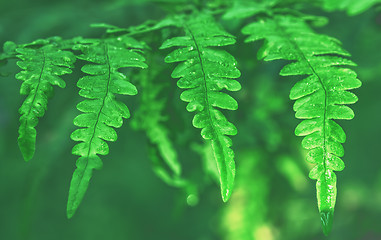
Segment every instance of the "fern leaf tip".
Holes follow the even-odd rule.
[[[25,151],[21,150],[23,158],[25,162],[29,162],[33,157],[34,155],[34,151],[32,152],[29,151]]]
[[[228,190],[230,189],[226,189],[226,190],[221,192],[223,202],[225,203],[229,201],[231,195],[231,191]]]
[[[25,162],[29,162],[33,157],[35,153],[35,146],[36,136],[36,132],[33,128],[31,129],[27,129],[30,131],[23,134],[21,134],[18,139],[18,145],[21,152],[24,160]]]
[[[75,209],[71,206],[69,206],[69,203],[67,209],[66,213],[67,219],[70,219],[74,216],[76,209]]]
[[[222,199],[224,203],[228,202],[230,198],[233,191],[232,192],[233,188],[233,182],[232,182],[227,186],[223,186],[225,185],[221,183],[221,193]]]
[[[333,221],[333,210],[328,210],[330,211],[324,211],[320,212],[320,217],[323,230],[323,232],[325,236],[328,236],[332,229]]]

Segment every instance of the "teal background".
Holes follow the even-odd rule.
[[[350,121],[340,121],[347,135],[344,160],[347,168],[338,174],[338,193],[333,231],[327,239],[323,236],[316,204],[314,182],[308,178],[308,168],[300,144],[301,138],[294,137],[293,132],[298,122],[293,116],[292,103],[288,98],[288,91],[296,80],[292,78],[282,78],[277,75],[284,62],[266,63],[256,61],[256,52],[260,44],[244,44],[235,22],[223,22],[225,28],[237,36],[238,45],[227,48],[238,60],[242,74],[240,80],[244,90],[234,94],[240,105],[238,112],[228,114],[239,130],[239,134],[232,139],[237,156],[237,182],[235,193],[229,203],[223,205],[217,184],[204,176],[200,157],[186,147],[188,143],[201,143],[199,131],[191,126],[192,114],[185,112],[185,104],[178,100],[180,91],[176,90],[169,102],[183,109],[183,114],[192,138],[178,145],[179,156],[184,168],[184,175],[199,184],[199,203],[195,206],[187,206],[184,191],[166,185],[153,173],[147,153],[147,140],[144,133],[131,130],[128,119],[118,131],[118,141],[110,144],[110,154],[102,158],[104,165],[103,169],[95,172],[85,197],[75,216],[70,221],[66,217],[66,203],[70,180],[75,166],[76,157],[70,154],[75,143],[68,137],[75,128],[71,120],[79,113],[74,106],[81,100],[75,83],[80,75],[78,63],[73,75],[64,77],[68,86],[64,89],[55,88],[55,96],[49,101],[47,113],[39,122],[35,157],[25,164],[17,145],[18,109],[25,97],[19,95],[20,81],[13,78],[18,69],[13,59],[2,71],[11,75],[0,78],[0,239],[21,240],[69,239],[74,240],[129,239],[192,240],[236,239],[283,240],[291,239],[374,240],[381,239],[381,163],[379,154],[381,130],[380,92],[381,86],[381,14],[373,9],[354,17],[349,17],[343,12],[326,13],[316,8],[310,8],[307,12],[328,17],[331,23],[317,31],[340,39],[358,65],[356,69],[364,86],[354,91],[360,99],[353,107],[357,117]],[[139,24],[149,19],[159,19],[166,15],[165,5],[143,1],[73,1],[12,0],[0,2],[0,45],[9,40],[20,44],[52,36],[71,38],[76,36],[101,37],[102,30],[89,28],[89,24],[103,22],[123,27]],[[161,77],[175,86],[175,80],[169,77],[174,65],[168,65]],[[138,101],[132,97],[124,98],[133,113]]]

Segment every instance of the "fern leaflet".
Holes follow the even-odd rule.
[[[154,164],[154,170],[156,174],[160,164],[156,160],[160,158],[176,177],[181,176],[181,166],[178,159],[176,150],[170,138],[168,128],[164,125],[168,117],[163,114],[167,101],[166,97],[160,97],[159,94],[163,92],[165,84],[155,81],[160,73],[160,66],[158,64],[154,64],[154,57],[156,56],[150,54],[148,58],[150,69],[142,71],[137,77],[138,81],[138,86],[141,90],[140,99],[140,107],[135,113],[134,118],[131,123],[135,130],[144,130],[152,146],[150,152],[151,159]],[[158,153],[159,156],[155,156],[153,153]],[[158,174],[158,176],[162,176],[162,174]]]
[[[100,169],[103,163],[98,155],[107,155],[109,151],[108,144],[104,141],[116,141],[117,135],[115,131],[112,127],[118,128],[122,126],[123,118],[130,118],[129,110],[125,104],[115,99],[115,94],[132,95],[137,95],[137,88],[129,82],[124,74],[118,72],[118,68],[132,67],[146,68],[145,60],[139,52],[143,47],[140,43],[133,39],[128,37],[118,37],[117,39],[93,40],[84,41],[75,48],[83,52],[79,59],[90,62],[82,67],[82,71],[88,75],[83,77],[78,81],[77,86],[81,89],[79,94],[86,99],[77,105],[77,109],[83,113],[78,116],[74,119],[74,124],[81,128],[74,131],[71,136],[74,141],[82,141],[73,147],[72,153],[79,156],[73,176],[71,181],[67,206],[67,215],[70,219],[74,214],[84,196],[91,178],[93,169]]]
[[[211,16],[204,14],[195,14],[190,16],[182,25],[187,35],[168,39],[162,44],[161,49],[173,47],[180,47],[166,56],[165,62],[169,63],[176,62],[181,62],[174,70],[172,74],[172,78],[180,78],[177,83],[179,88],[186,89],[180,96],[181,100],[188,102],[186,109],[190,112],[197,112],[193,119],[193,123],[194,127],[202,129],[201,134],[203,138],[211,141],[220,176],[221,190],[222,198],[225,203],[228,200],[232,191],[235,173],[234,153],[231,148],[232,140],[225,135],[237,135],[237,129],[232,123],[228,122],[225,116],[216,107],[223,109],[234,110],[238,108],[237,102],[229,95],[220,91],[225,88],[230,91],[237,91],[241,89],[240,83],[233,79],[240,77],[240,72],[236,67],[237,63],[233,56],[225,51],[212,48],[211,47],[230,45],[235,43],[234,37],[219,27]]]
[[[21,114],[19,131],[18,144],[25,161],[29,161],[33,156],[35,151],[36,133],[36,127],[38,123],[38,119],[44,115],[47,108],[48,99],[53,93],[53,85],[65,88],[65,82],[58,76],[71,73],[72,64],[75,62],[75,57],[71,52],[59,50],[55,45],[46,45],[36,49],[32,44],[30,47],[26,46],[17,48],[16,51],[19,54],[16,56],[22,60],[16,63],[23,71],[17,74],[16,78],[23,81],[20,90],[20,95],[28,95],[18,112]]]
[[[305,136],[302,142],[302,146],[309,150],[306,160],[317,165],[309,173],[310,178],[316,180],[318,206],[323,226],[324,233],[328,234],[331,229],[336,195],[336,176],[334,172],[343,170],[344,164],[340,158],[345,153],[341,144],[345,142],[346,136],[343,130],[333,119],[352,119],[354,115],[353,111],[343,104],[353,104],[358,100],[356,96],[348,90],[360,87],[361,83],[356,77],[356,73],[352,70],[343,66],[356,66],[353,62],[347,59],[349,53],[343,50],[339,41],[327,36],[314,33],[302,19],[289,15],[285,16],[277,15],[272,18],[268,18],[250,24],[242,29],[243,33],[250,35],[246,42],[266,39],[265,44],[258,53],[258,57],[268,61],[281,59],[294,61],[284,67],[280,72],[281,76],[300,75],[308,76],[295,84],[290,93],[290,99],[295,100],[294,107],[296,118],[305,119],[296,127],[295,134],[299,136]]]

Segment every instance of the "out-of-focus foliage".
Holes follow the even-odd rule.
[[[362,1],[354,0],[323,0],[323,3],[319,3],[323,5],[325,10],[332,11],[339,11],[337,10],[345,11],[350,15],[356,15],[362,13],[373,6],[374,5],[381,2],[380,0],[360,0]]]
[[[75,144],[68,136],[75,130],[72,121],[78,113],[75,107],[82,99],[78,95],[77,81],[82,75],[78,61],[70,77],[62,76],[67,85],[65,90],[60,89],[48,103],[49,109],[37,127],[38,138],[34,160],[25,164],[17,146],[18,110],[24,100],[18,95],[21,82],[13,77],[17,71],[16,59],[0,56],[0,239],[40,240],[51,239],[95,240],[112,239],[162,239],[205,240],[226,239],[249,240],[322,240],[323,235],[320,229],[313,182],[308,180],[308,173],[313,166],[304,160],[307,153],[300,146],[301,141],[292,134],[297,123],[292,112],[292,102],[288,100],[289,91],[297,80],[279,77],[279,72],[284,63],[272,64],[260,62],[254,58],[260,44],[244,45],[244,39],[239,30],[246,20],[229,19],[220,22],[232,35],[237,36],[235,45],[224,48],[237,59],[242,75],[239,79],[243,90],[231,94],[239,103],[239,110],[223,112],[238,128],[238,135],[233,138],[237,173],[236,183],[231,199],[224,205],[219,197],[218,174],[210,144],[203,142],[198,131],[188,128],[192,121],[192,115],[184,111],[186,104],[178,100],[181,93],[176,87],[176,80],[170,78],[172,70],[161,58],[155,60],[162,68],[153,81],[161,83],[166,90],[146,97],[166,100],[166,118],[161,122],[168,130],[169,139],[176,145],[177,159],[182,168],[181,178],[177,178],[173,166],[163,159],[158,148],[150,143],[150,133],[132,131],[129,125],[137,115],[141,96],[124,97],[132,113],[131,120],[118,129],[118,143],[109,143],[110,151],[102,171],[97,171],[81,207],[72,219],[67,221],[65,209],[69,185],[75,159],[69,152]],[[329,239],[342,240],[381,239],[380,223],[381,211],[381,164],[379,150],[381,130],[378,126],[381,119],[379,94],[381,73],[380,65],[381,16],[376,5],[371,5],[366,1],[354,1],[353,10],[344,9],[342,3],[350,1],[323,1],[327,4],[310,5],[311,1],[285,1],[255,1],[256,5],[269,6],[294,4],[297,8],[306,5],[309,14],[324,15],[330,22],[316,32],[338,38],[357,64],[355,69],[363,83],[363,87],[354,91],[360,100],[353,108],[356,113],[355,119],[349,122],[340,122],[348,137],[345,147],[345,171],[338,173],[338,193],[333,230]],[[147,21],[163,19],[168,13],[185,12],[207,5],[216,16],[229,7],[232,1],[222,0],[132,0],[93,1],[85,0],[51,1],[44,0],[0,1],[0,45],[9,40],[22,44],[57,35],[65,39],[77,36],[98,37],[103,34],[103,30],[89,27],[90,24],[103,22],[128,29]],[[151,35],[161,40],[168,39],[172,34],[166,28]],[[138,84],[139,73],[133,81],[140,93],[145,87]],[[167,180],[174,188],[159,179],[156,174]],[[157,52],[160,45],[156,45],[150,51]],[[334,11],[322,13],[322,7]],[[147,22],[148,27],[156,26],[154,22]],[[252,8],[241,14],[251,14]],[[350,12],[358,14],[349,18]],[[189,188],[179,191],[186,184]]]

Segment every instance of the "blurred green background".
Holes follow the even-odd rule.
[[[18,70],[13,59],[2,71],[11,75],[0,78],[0,239],[13,240],[64,240],[138,239],[151,240],[251,240],[312,240],[325,239],[321,230],[315,195],[315,182],[307,178],[310,167],[305,160],[305,153],[300,146],[301,139],[294,136],[293,131],[298,122],[293,116],[292,103],[288,98],[288,92],[297,79],[279,77],[278,73],[283,63],[264,63],[256,61],[256,52],[260,44],[243,44],[243,38],[239,33],[238,22],[222,22],[230,32],[238,36],[236,45],[227,49],[237,58],[242,75],[240,79],[244,89],[234,95],[240,106],[237,112],[228,115],[240,132],[233,140],[236,153],[237,171],[236,186],[232,197],[226,205],[222,203],[218,186],[211,177],[206,177],[205,159],[192,150],[203,148],[199,131],[191,126],[192,114],[185,112],[185,104],[178,99],[180,91],[175,88],[175,80],[169,77],[174,65],[167,65],[160,77],[169,82],[175,92],[170,94],[170,103],[183,112],[184,125],[173,125],[174,134],[185,177],[191,179],[197,187],[198,204],[190,207],[187,203],[187,192],[165,185],[153,172],[147,151],[147,140],[144,133],[131,131],[128,119],[118,131],[118,142],[110,144],[110,154],[102,158],[104,162],[103,169],[94,173],[89,189],[76,215],[70,221],[66,217],[66,204],[69,185],[76,159],[71,153],[74,142],[70,140],[70,134],[75,128],[71,120],[79,113],[74,106],[81,100],[75,83],[80,75],[78,66],[71,77],[63,77],[67,83],[66,89],[55,89],[55,95],[48,104],[48,112],[39,122],[35,157],[28,163],[24,162],[17,146],[18,110],[24,98],[19,95],[20,81],[13,77]],[[381,86],[381,14],[373,9],[352,18],[341,12],[326,13],[312,7],[308,13],[327,16],[331,23],[317,31],[340,39],[358,65],[356,69],[364,86],[354,91],[361,100],[353,106],[356,116],[354,120],[340,122],[347,134],[347,141],[344,145],[346,169],[338,174],[338,194],[333,231],[327,239],[338,240],[381,240],[381,163],[379,154],[381,130],[380,92]],[[103,31],[90,28],[89,24],[103,22],[123,27],[139,24],[149,19],[160,19],[167,14],[165,1],[112,0],[106,1],[73,0],[59,1],[35,0],[0,0],[0,45],[9,40],[20,44],[52,36],[71,38],[76,36],[99,37]],[[125,99],[132,112],[137,108],[138,100],[130,96]]]

